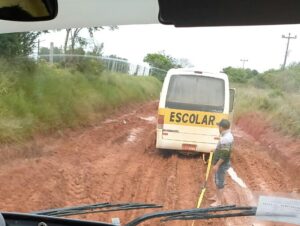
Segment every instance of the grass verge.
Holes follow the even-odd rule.
[[[123,74],[113,74],[104,72],[100,75],[88,74],[72,70],[64,69],[42,63],[30,65],[14,65],[1,60],[0,65],[0,142],[4,143],[20,141],[29,138],[36,133],[46,133],[60,129],[67,128],[73,128],[91,123],[106,116],[119,107],[133,103],[138,103],[157,98],[162,84],[156,79],[152,77],[140,77],[130,76]]]
[[[235,107],[235,120],[246,114],[250,112],[259,112],[265,114],[266,120],[273,125],[275,129],[280,130],[284,133],[292,136],[299,137],[300,135],[300,94],[293,92],[286,92],[275,89],[269,88],[260,89],[248,84],[232,84],[232,87],[237,87],[237,93]]]

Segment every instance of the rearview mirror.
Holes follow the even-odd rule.
[[[58,11],[58,5],[57,0],[0,0],[0,20],[25,21],[45,21],[54,19],[57,15]]]

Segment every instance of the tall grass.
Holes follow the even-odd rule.
[[[270,88],[259,89],[251,85],[232,84],[232,86],[237,88],[237,95],[235,109],[235,118],[237,119],[243,115],[252,112],[259,112],[263,113],[268,121],[277,129],[282,131],[283,133],[298,137],[300,136],[300,93],[290,93]]]
[[[63,128],[71,128],[88,124],[102,118],[120,106],[135,103],[141,102],[157,98],[160,90],[161,84],[158,80],[152,77],[138,77],[119,74],[104,73],[100,76],[91,74],[85,74],[77,71],[59,68],[41,63],[30,65],[14,65],[1,60],[0,65],[0,142],[8,142],[19,141],[30,137],[36,133],[44,133]]]

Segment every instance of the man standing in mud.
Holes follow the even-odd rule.
[[[223,203],[223,193],[225,178],[226,171],[230,168],[230,156],[234,138],[230,130],[230,123],[227,119],[222,119],[217,125],[219,126],[220,138],[215,151],[214,152],[212,163],[213,165],[213,172],[217,191],[215,196],[209,199],[210,200],[214,200],[215,202],[211,204],[211,206],[215,206],[222,205]]]

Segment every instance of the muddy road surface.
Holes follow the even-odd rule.
[[[96,125],[77,130],[54,134],[48,137],[38,137],[24,146],[2,146],[0,151],[2,155],[0,170],[0,210],[5,211],[20,211],[25,212],[76,205],[104,202],[141,202],[162,204],[165,210],[195,208],[206,169],[200,157],[187,157],[172,153],[159,152],[154,148],[157,105],[156,101],[135,107],[124,109],[117,114]],[[275,150],[247,132],[242,120],[234,127],[235,143],[231,168],[226,179],[225,199],[228,204],[255,205],[258,194],[299,194],[299,181],[295,177],[298,168],[290,168],[273,158],[270,152]],[[126,223],[136,217],[149,212],[158,211],[150,209],[79,216],[77,218],[110,222],[112,217],[119,217],[122,223]],[[284,225],[279,223],[265,223],[257,221],[253,218],[244,218],[235,219],[202,221],[197,221],[195,225]],[[152,220],[142,225],[191,225],[191,222],[177,222],[161,223],[157,220]],[[205,198],[213,195],[215,191],[212,180],[210,180]],[[205,199],[202,206],[206,207],[211,203]],[[297,166],[299,159],[295,158],[293,165]],[[283,152],[288,155],[288,149]]]

